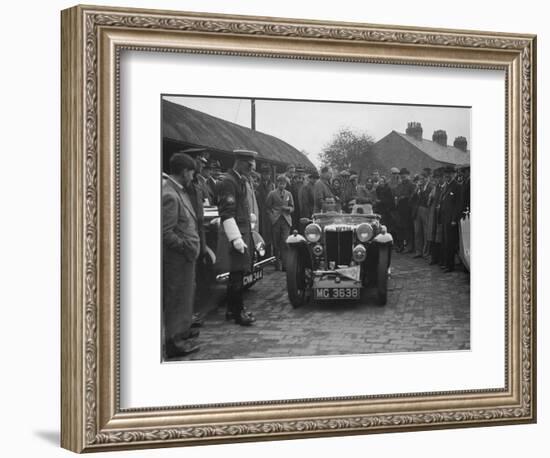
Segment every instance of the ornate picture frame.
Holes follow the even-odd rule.
[[[86,6],[78,6],[62,11],[62,327],[62,403],[61,446],[79,452],[260,440],[525,423],[536,422],[536,37],[532,35],[359,24]],[[506,73],[506,127],[505,316],[505,388],[495,389],[365,396],[350,396],[247,403],[136,409],[120,409],[119,299],[119,125],[120,53],[124,50],[242,56],[498,70]]]

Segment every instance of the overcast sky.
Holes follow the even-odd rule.
[[[461,107],[448,107],[397,105],[386,105],[362,103],[266,100],[256,100],[256,130],[278,137],[298,149],[305,152],[314,164],[319,165],[318,155],[323,148],[341,128],[349,128],[359,133],[367,133],[377,141],[393,130],[404,133],[409,121],[421,122],[423,129],[423,137],[431,140],[433,131],[439,129],[446,130],[449,145],[453,144],[455,137],[460,136],[466,137],[470,149],[470,109]],[[251,103],[249,99],[210,98],[186,96],[170,96],[165,99],[247,127],[251,127]]]

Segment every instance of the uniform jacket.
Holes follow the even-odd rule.
[[[169,177],[163,180],[162,189],[162,217],[163,249],[165,252],[178,253],[186,258],[187,261],[194,262],[198,257],[200,250],[199,224],[198,217],[190,196],[176,181]]]
[[[282,194],[277,188],[268,194],[266,201],[266,208],[272,224],[276,223],[280,216],[283,216],[287,223],[292,227],[292,219],[291,214],[294,210],[294,200],[292,195],[288,190],[283,190]],[[286,210],[282,207],[290,207],[290,210]]]
[[[454,222],[458,222],[460,219],[462,211],[462,198],[460,185],[454,179],[445,186],[442,192],[440,200],[440,205],[441,223],[445,225]]]
[[[323,203],[326,198],[335,197],[331,190],[329,186],[326,182],[321,179],[318,179],[314,186],[314,213],[317,213],[321,212]]]
[[[252,268],[254,244],[252,240],[250,220],[251,211],[249,204],[247,178],[243,176],[239,176],[232,168],[221,176],[218,186],[218,211],[220,219],[216,257],[216,269],[220,272],[236,272],[240,271],[249,272]],[[248,247],[243,254],[234,249],[233,244],[229,241],[223,228],[223,222],[230,218],[234,218],[245,243]]]

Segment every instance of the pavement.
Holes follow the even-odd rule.
[[[424,259],[415,259],[409,254],[392,253],[392,272],[388,284],[388,300],[385,306],[376,305],[374,293],[362,303],[320,303],[311,302],[298,309],[293,308],[287,298],[285,272],[274,271],[271,265],[264,270],[264,278],[245,293],[245,303],[248,309],[255,314],[257,320],[251,327],[243,327],[225,320],[225,310],[222,306],[212,310],[205,318],[205,323],[197,340],[200,345],[200,351],[180,359],[194,360],[261,358],[394,352],[464,350],[470,349],[470,276],[458,267],[455,272],[445,273],[436,265],[431,267]]]

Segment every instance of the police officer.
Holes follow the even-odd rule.
[[[242,295],[244,275],[252,271],[253,255],[254,247],[251,230],[251,212],[248,195],[249,189],[247,185],[251,173],[255,167],[256,152],[245,150],[234,150],[235,160],[233,167],[222,176],[218,185],[218,208],[221,225],[218,235],[217,254],[217,269],[221,272],[229,272],[229,278],[227,292],[227,317],[234,319],[235,323],[244,326],[249,326],[255,321],[255,317],[245,309]]]

